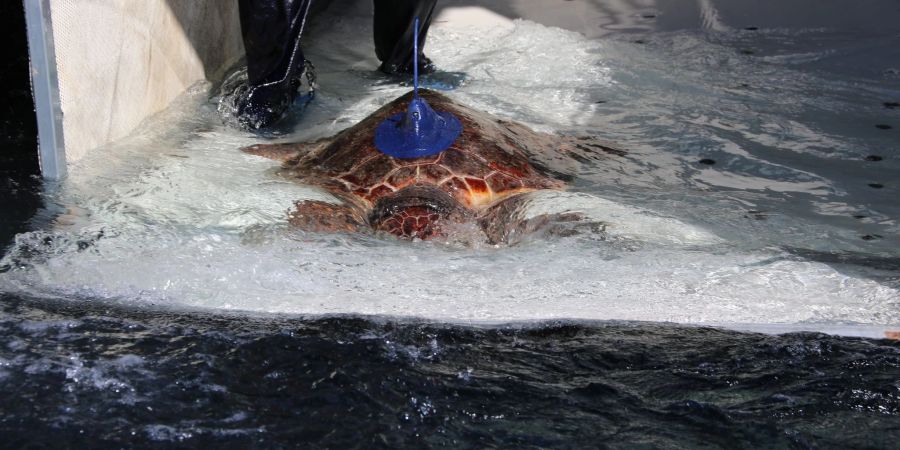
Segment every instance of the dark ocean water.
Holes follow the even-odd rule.
[[[87,447],[273,448],[295,446],[314,448],[479,447],[552,448],[895,448],[900,434],[900,343],[809,334],[774,336],[654,324],[556,322],[486,329],[411,322],[354,318],[294,319],[153,312],[79,302],[46,302],[0,296],[0,433],[7,448]]]

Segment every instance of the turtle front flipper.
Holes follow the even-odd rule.
[[[265,144],[257,144],[241,148],[242,152],[271,159],[278,161],[285,162],[314,151],[330,143],[332,139],[321,139],[316,141],[307,143],[287,143]]]
[[[552,237],[566,237],[581,234],[586,225],[591,233],[602,233],[605,229],[605,223],[591,220],[581,212],[566,212],[546,214],[542,214],[530,217],[525,216],[529,194],[519,194],[503,200],[487,209],[479,216],[478,221],[490,244],[499,244],[514,245],[520,242],[526,237],[540,231]]]
[[[364,215],[359,209],[353,206],[337,204],[314,200],[304,200],[295,203],[295,209],[289,213],[289,223],[305,231],[334,233],[335,232],[358,232],[368,227]]]

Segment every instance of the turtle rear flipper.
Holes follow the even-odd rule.
[[[478,222],[482,228],[490,244],[498,244],[515,245],[527,237],[541,232],[544,236],[559,237],[566,237],[581,234],[587,229],[589,233],[604,233],[606,224],[591,219],[579,212],[565,212],[544,214],[528,217],[524,216],[529,196],[526,194],[519,194],[503,200],[489,208],[480,215]]]

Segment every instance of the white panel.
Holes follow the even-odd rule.
[[[69,162],[79,159],[89,151],[126,136],[146,118],[166,108],[172,100],[197,81],[218,78],[223,70],[243,55],[236,0],[50,0],[50,13],[54,38],[66,153]]]

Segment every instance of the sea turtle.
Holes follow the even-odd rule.
[[[384,106],[357,124],[331,137],[310,143],[258,144],[241,149],[248,153],[283,161],[282,174],[325,189],[344,201],[343,205],[309,200],[297,202],[289,217],[290,223],[304,229],[316,231],[356,231],[368,228],[406,238],[428,239],[445,234],[451,224],[474,223],[482,230],[490,243],[508,242],[512,233],[522,234],[549,222],[566,222],[581,219],[576,213],[549,215],[523,220],[519,214],[525,193],[541,190],[562,190],[565,186],[561,180],[552,177],[529,160],[529,153],[570,151],[576,148],[596,154],[608,153],[622,155],[621,151],[587,138],[577,139],[535,132],[520,124],[503,120],[459,104],[443,94],[423,89],[418,92],[437,111],[452,112],[463,125],[463,132],[448,149],[436,155],[411,159],[398,159],[381,153],[374,145],[375,128],[386,118],[404,110],[412,97],[412,92],[402,96]]]

